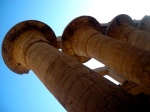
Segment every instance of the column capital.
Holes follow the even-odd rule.
[[[115,33],[115,30],[117,30],[117,26],[118,27],[124,24],[127,24],[131,26],[134,26],[134,23],[131,17],[125,14],[121,14],[113,18],[109,24],[108,25],[105,32],[106,35],[111,35],[111,33]]]
[[[140,22],[139,27],[138,25],[139,30],[141,30],[145,31],[150,32],[150,16],[146,15],[145,15]]]
[[[78,17],[71,21],[66,27],[63,33],[62,38],[62,51],[65,52],[65,53],[70,55],[77,59],[80,62],[85,62],[89,60],[90,58],[91,57],[79,56],[76,54],[75,53],[72,48],[71,45],[71,39],[73,42],[73,38],[72,40],[74,34],[79,27],[85,26],[89,26],[95,29],[96,30],[101,32],[101,27],[99,22],[94,18],[90,16],[82,16]]]
[[[2,54],[4,61],[8,68],[14,72],[19,74],[28,73],[29,71],[30,70],[26,67],[25,67],[19,63],[16,62],[13,55],[13,51],[15,42],[20,36],[21,34],[25,33],[25,32],[30,30],[34,30],[38,31],[42,33],[46,39],[47,40],[51,43],[52,46],[56,47],[57,45],[56,37],[53,31],[49,26],[42,22],[35,20],[27,20],[22,22],[21,22],[12,27],[8,32],[5,37],[3,41],[2,48]]]

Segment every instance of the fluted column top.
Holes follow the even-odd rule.
[[[121,14],[113,18],[109,24],[108,25],[106,29],[106,30],[105,34],[107,35],[111,35],[111,33],[114,33],[114,30],[118,29],[116,28],[124,24],[127,24],[131,26],[134,26],[134,23],[131,17],[125,14]]]
[[[66,27],[63,33],[62,38],[62,51],[65,52],[65,53],[70,55],[77,59],[80,62],[85,62],[89,60],[90,59],[89,57],[79,56],[76,55],[71,47],[70,43],[71,41],[74,34],[79,27],[85,26],[89,26],[95,29],[96,30],[101,32],[101,26],[99,22],[93,17],[89,16],[82,16],[78,17],[72,20]]]
[[[150,32],[150,16],[146,15],[145,15],[140,22],[139,27],[139,29],[145,31]]]
[[[3,41],[2,48],[2,56],[4,60],[4,61],[8,68],[14,72],[19,74],[28,73],[29,69],[23,66],[19,63],[16,62],[13,56],[13,47],[15,43],[15,41],[19,38],[21,34],[25,33],[25,32],[30,30],[34,30],[38,31],[43,34],[47,41],[48,40],[52,46],[56,47],[57,45],[56,37],[53,31],[49,26],[42,22],[35,20],[27,20],[22,22],[21,22],[12,27],[8,32],[5,37]]]

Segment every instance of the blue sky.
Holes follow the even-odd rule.
[[[68,23],[73,19],[79,16],[84,15],[89,15],[94,17],[101,23],[105,23],[111,21],[116,15],[121,14],[126,14],[130,15],[134,19],[141,19],[145,15],[149,15],[150,10],[148,0],[138,0],[140,1],[132,0],[0,0],[0,43],[2,46],[2,42],[5,35],[11,27],[20,22],[26,20],[38,20],[43,22],[49,25],[55,32],[56,36],[60,36]],[[9,70],[4,63],[1,54],[0,57],[0,112],[67,112],[57,101],[50,93],[31,70],[29,74],[19,75]]]

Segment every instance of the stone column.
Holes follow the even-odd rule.
[[[149,70],[150,66],[150,52],[136,47],[128,44],[126,44],[117,40],[104,35],[100,32],[101,28],[100,29],[100,24],[93,17],[87,16],[82,16],[75,19],[70,23],[69,24],[64,31],[62,37],[62,51],[79,59],[80,56],[88,57],[92,57],[101,62],[111,69],[116,71],[117,73],[121,74],[126,78],[142,86],[146,89],[147,87],[147,91],[150,91],[150,74]]]
[[[116,112],[127,112],[137,110],[135,109],[142,110],[150,110],[145,103],[129,94],[123,91],[119,88],[107,80],[103,78],[98,76],[98,74],[71,58],[61,52],[55,48],[57,44],[56,40],[55,35],[51,29],[45,24],[38,21],[34,21],[26,21],[18,24],[11,29],[7,34],[3,42],[2,49],[2,54],[5,62],[8,67],[13,71],[19,74],[27,73],[31,69],[38,77],[48,89],[57,99],[64,107],[68,112],[98,112],[102,111],[109,112],[111,111]]]
[[[107,27],[106,31],[106,35],[118,40],[120,40],[126,43],[128,43],[135,46],[148,50],[150,50],[150,33],[136,29],[134,26],[134,22],[133,21],[128,15],[122,14],[117,16],[110,22],[110,23]]]
[[[144,16],[140,22],[139,27],[139,29],[145,31],[150,32],[150,16],[146,16],[148,15]]]

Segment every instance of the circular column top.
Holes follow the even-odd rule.
[[[150,32],[150,16],[146,15],[145,15],[140,22],[139,26],[138,27],[139,29],[145,31]]]
[[[28,68],[24,66],[19,63],[16,62],[13,56],[13,46],[15,41],[19,36],[21,34],[27,31],[32,30],[36,30],[42,33],[46,39],[50,42],[51,45],[55,47],[57,46],[57,42],[56,37],[53,31],[49,26],[42,22],[35,20],[26,20],[28,21],[24,21],[17,24],[9,30],[4,39],[2,45],[2,56],[5,63],[9,69],[16,73],[20,74],[27,73],[29,72],[29,68]]]
[[[72,38],[76,30],[78,30],[79,27],[85,26],[89,26],[95,29],[96,30],[101,32],[101,27],[98,21],[94,18],[90,16],[81,16],[79,17],[78,17],[71,21],[66,27],[63,33],[62,38],[62,51],[67,54],[72,56],[74,58],[80,62],[84,63],[85,62],[91,59],[90,57],[80,56],[79,56],[76,54],[75,53],[73,49],[72,47],[71,49],[71,45],[70,41]]]
[[[133,26],[134,26],[134,23],[131,17],[125,14],[121,14],[112,19],[110,23],[108,25],[106,29],[105,34],[108,35],[108,36],[116,30],[117,30],[117,27],[124,25],[122,24],[127,24]]]

